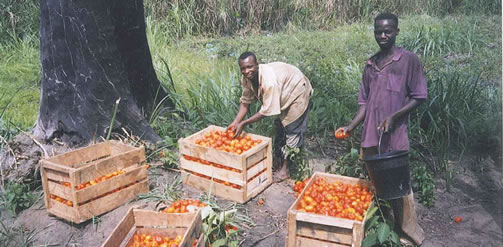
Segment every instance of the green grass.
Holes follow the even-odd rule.
[[[308,137],[317,137],[324,146],[334,129],[349,122],[357,108],[356,100],[363,67],[366,59],[378,50],[372,32],[373,26],[370,21],[356,21],[351,24],[339,24],[327,30],[309,30],[292,24],[284,28],[282,32],[216,37],[183,35],[183,39],[177,40],[172,27],[166,26],[157,18],[147,17],[147,35],[155,69],[164,87],[169,89],[172,98],[176,104],[176,111],[161,111],[151,123],[155,129],[168,143],[166,147],[171,148],[176,146],[176,140],[210,124],[225,126],[232,121],[237,110],[240,93],[240,75],[236,58],[246,50],[254,51],[261,62],[283,61],[298,66],[312,82],[315,91],[312,110],[310,114]],[[426,15],[401,16],[398,44],[417,53],[423,62],[429,83],[429,102],[423,105],[411,118],[411,131],[414,147],[425,148],[432,154],[439,154],[439,161],[432,165],[433,170],[445,170],[442,164],[452,151],[461,152],[467,148],[471,150],[481,149],[491,144],[484,140],[501,136],[501,16],[482,16],[478,15],[433,17]],[[0,110],[6,110],[1,116],[0,125],[4,130],[9,123],[26,130],[33,126],[38,111],[40,71],[39,47],[37,35],[24,35],[23,39],[0,43],[0,102]],[[248,126],[247,131],[271,136],[272,117]],[[251,113],[258,111],[258,104],[251,106]]]
[[[37,41],[33,40],[36,36],[31,39],[15,43],[11,43],[4,45],[0,45],[0,74],[0,113],[4,111],[6,112],[0,115],[3,122],[11,122],[23,129],[31,128],[35,122],[38,111],[40,88],[40,64],[39,51]]]

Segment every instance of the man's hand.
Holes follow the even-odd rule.
[[[229,125],[227,126],[226,131],[229,130],[235,131],[234,130],[236,129],[237,123],[238,122],[233,121],[235,122],[233,122]]]
[[[343,131],[344,135],[345,135],[350,132],[351,132],[351,128],[350,130],[349,126],[344,126],[339,128],[336,130],[335,130],[334,134],[335,136],[337,132],[342,131]]]
[[[393,116],[390,116],[386,118],[378,125],[377,129],[385,133],[392,131],[394,127],[394,120]]]
[[[234,129],[235,133],[234,137],[232,138],[236,138],[240,135],[244,128],[245,124],[242,122],[241,122],[237,124]]]

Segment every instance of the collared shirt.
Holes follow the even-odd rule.
[[[367,105],[362,132],[361,142],[361,146],[365,148],[368,147],[378,146],[380,132],[376,128],[384,119],[401,109],[411,98],[418,99],[426,99],[427,95],[427,89],[426,80],[421,63],[417,55],[402,48],[398,48],[392,56],[392,59],[380,68],[375,64],[376,54],[368,60],[364,69],[358,100],[359,105]],[[395,121],[391,135],[385,134],[382,139],[381,150],[385,152],[393,150],[409,150],[408,129],[408,114]]]
[[[259,85],[256,93],[252,85],[252,82],[243,76],[241,77],[242,95],[240,99],[240,103],[249,104],[253,103],[258,99],[262,104],[259,113],[265,116],[270,116],[279,115],[282,125],[285,126],[291,123],[301,116],[307,108],[313,90],[309,80],[298,68],[292,65],[280,62],[274,62],[266,64],[259,64],[258,69],[258,77]]]

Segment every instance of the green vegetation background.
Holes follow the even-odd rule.
[[[245,50],[255,51],[261,62],[282,61],[298,66],[312,81],[315,91],[313,99],[314,106],[310,116],[308,136],[318,139],[322,145],[328,145],[335,127],[348,123],[357,109],[356,101],[363,65],[366,59],[378,50],[373,37],[372,18],[381,11],[391,11],[399,14],[401,31],[396,43],[420,55],[427,74],[430,99],[411,116],[412,147],[419,157],[430,157],[428,166],[430,171],[442,171],[447,180],[451,177],[446,161],[449,154],[468,152],[493,152],[500,143],[501,129],[501,1],[493,0],[420,0],[414,1],[370,0],[346,1],[340,0],[314,1],[275,0],[205,1],[197,0],[177,1],[145,0],[145,8],[148,40],[158,76],[165,87],[173,96],[182,115],[172,112],[155,115],[150,122],[170,147],[174,146],[177,139],[212,124],[224,126],[231,122],[237,109],[240,92],[239,80],[240,76],[236,62],[237,56]],[[39,22],[38,0],[0,0],[0,135],[7,140],[19,131],[32,128],[37,116],[40,91]],[[248,131],[271,136],[271,118],[251,126]],[[351,144],[357,148],[358,138],[353,138]],[[168,76],[168,69],[172,72],[172,77]]]

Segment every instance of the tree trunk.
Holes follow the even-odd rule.
[[[145,31],[143,0],[90,0],[82,1],[40,0],[41,29],[40,33],[42,76],[40,110],[34,133],[39,138],[49,141],[58,138],[71,145],[87,144],[93,137],[105,136],[109,128],[115,102],[121,97],[113,129],[125,128],[143,139],[155,142],[161,140],[149,125],[147,119],[155,106],[166,94],[159,82],[154,70]]]

